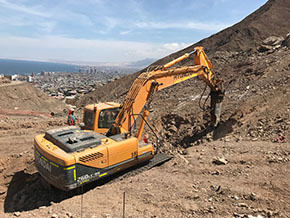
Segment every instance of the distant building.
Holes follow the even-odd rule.
[[[13,81],[17,80],[18,76],[17,74],[13,75],[5,75],[3,76],[9,79],[9,80]]]
[[[55,73],[56,72],[51,72],[41,71],[40,75],[41,73],[41,76],[45,76],[54,75]]]
[[[32,76],[27,76],[27,82],[29,82],[29,83],[33,82],[33,80]]]

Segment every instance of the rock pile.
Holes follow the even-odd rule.
[[[258,51],[262,53],[263,52],[272,52],[276,49],[278,49],[283,46],[284,47],[290,47],[290,33],[288,33],[285,38],[281,36],[279,37],[275,36],[271,36],[263,40],[262,44],[259,48]]]

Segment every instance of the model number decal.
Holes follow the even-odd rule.
[[[91,179],[100,175],[100,172],[96,172],[91,174],[86,174],[81,176],[77,178],[77,182],[79,183],[83,183],[87,182]]]

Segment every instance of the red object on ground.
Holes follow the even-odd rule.
[[[273,140],[274,142],[281,143],[286,143],[286,138],[283,136],[278,136],[277,138]]]

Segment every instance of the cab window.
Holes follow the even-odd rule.
[[[84,123],[87,128],[92,129],[93,129],[94,124],[94,120],[95,116],[94,117],[94,112],[92,111],[87,110],[86,112],[85,110],[84,119]]]
[[[98,122],[98,128],[110,128],[115,121],[115,119],[118,114],[120,110],[120,108],[113,108],[109,109],[105,109],[101,111],[100,112]]]

